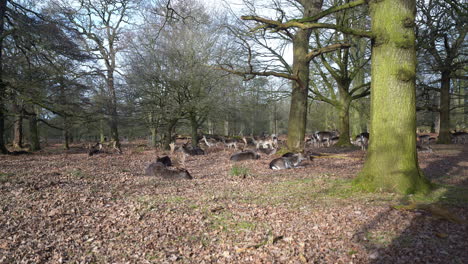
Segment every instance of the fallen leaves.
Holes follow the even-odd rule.
[[[23,157],[13,156],[0,156],[0,171],[5,175],[0,182],[0,263],[28,262],[33,263],[167,263],[171,262],[192,263],[410,263],[418,262],[447,263],[467,260],[468,237],[466,226],[446,221],[439,217],[429,217],[420,210],[388,210],[389,204],[396,203],[397,197],[387,195],[354,197],[346,188],[346,184],[362,166],[364,152],[358,151],[340,153],[344,158],[324,158],[305,162],[305,167],[284,172],[271,171],[267,166],[272,157],[263,157],[259,160],[246,161],[241,164],[250,171],[245,180],[231,174],[230,151],[213,152],[203,156],[190,156],[183,162],[195,180],[173,182],[144,175],[144,168],[160,154],[151,150],[133,151],[127,147],[122,155],[101,154],[90,158],[87,153],[76,150],[67,154],[61,151],[51,150]],[[468,215],[466,207],[450,209],[461,220],[466,221]],[[460,161],[448,159],[442,166],[455,166]],[[436,159],[428,154],[421,161]]]

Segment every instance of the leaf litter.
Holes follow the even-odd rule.
[[[145,166],[165,153],[148,149],[136,151],[134,145],[124,147],[124,154],[101,154],[91,157],[76,147],[73,151],[58,151],[59,146],[52,146],[41,152],[26,156],[0,156],[0,263],[174,263],[443,263],[466,263],[468,259],[467,204],[463,195],[460,203],[448,203],[442,200],[455,190],[447,187],[439,199],[430,202],[444,205],[444,211],[456,216],[457,221],[449,221],[417,206],[408,210],[395,209],[395,205],[403,203],[405,198],[387,193],[368,194],[352,192],[350,182],[362,166],[365,154],[362,150],[320,149],[334,156],[305,162],[303,167],[285,171],[273,171],[268,168],[269,161],[275,157],[262,155],[261,159],[236,163],[249,172],[237,176],[230,173],[234,165],[228,160],[233,151],[214,151],[204,156],[188,156],[184,162],[194,180],[170,181],[144,175]],[[442,186],[455,186],[466,193],[468,185],[466,146],[435,148],[434,153],[419,154],[420,163],[427,176]]]

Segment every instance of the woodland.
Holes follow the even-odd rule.
[[[454,263],[468,263],[468,107],[467,58],[468,4],[455,0],[254,0],[0,0],[0,263]]]

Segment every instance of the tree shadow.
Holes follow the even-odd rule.
[[[415,203],[411,203],[412,197],[405,197],[399,203],[411,205],[397,209],[392,207],[381,212],[370,221],[363,225],[355,234],[353,240],[364,247],[368,254],[370,263],[468,263],[468,187],[467,168],[465,164],[468,160],[467,148],[463,146],[460,152],[456,152],[449,160],[436,154],[429,164],[423,169],[430,180],[434,182],[436,187],[426,202]],[[457,181],[450,180],[457,177]],[[454,185],[446,185],[447,182]],[[445,168],[444,172],[441,168]]]

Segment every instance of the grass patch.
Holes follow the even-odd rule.
[[[74,169],[68,172],[70,176],[74,177],[72,178],[83,179],[90,179],[94,178],[92,176],[85,173],[80,169]]]
[[[289,207],[296,208],[301,208],[305,206],[313,206],[321,203],[326,204],[340,203],[371,202],[378,203],[382,201],[386,203],[395,200],[395,195],[388,193],[371,193],[361,192],[352,185],[352,180],[348,179],[334,179],[322,177],[320,178],[299,179],[289,180],[272,184],[268,189],[267,193],[263,195],[259,202],[263,203],[276,205],[281,204],[285,204]]]
[[[4,173],[0,172],[0,183],[4,183],[9,182],[13,175],[14,174]]]
[[[186,199],[185,197],[179,196],[171,196],[166,198],[166,202],[176,204],[183,203]]]
[[[245,177],[249,175],[250,174],[250,170],[248,168],[241,166],[233,165],[230,171],[230,175],[233,176],[238,176]]]
[[[399,237],[396,233],[387,231],[374,231],[370,232],[367,232],[366,235],[365,235],[369,242],[376,245],[385,246],[389,246],[395,239]]]
[[[462,206],[466,206],[468,203],[468,188],[459,186],[436,184],[434,189],[426,195],[417,194],[412,196],[406,196],[403,200],[403,202],[417,202],[429,204],[430,203],[439,203],[449,205]]]
[[[282,156],[283,155],[289,152],[291,152],[286,148],[282,148],[280,149],[274,154]]]
[[[144,146],[138,146],[137,148],[132,151],[135,153],[141,153],[145,151],[146,149],[146,147]]]
[[[139,216],[141,220],[147,213],[148,213],[157,209],[158,209],[158,205],[162,202],[157,197],[151,196],[140,196],[135,198],[138,205],[139,206],[135,207],[135,211]]]
[[[228,211],[223,211],[219,213],[208,213],[208,218],[211,223],[211,228],[217,230],[221,230],[227,232],[232,232],[236,233],[247,232],[254,230],[257,226],[256,222],[240,219]]]

